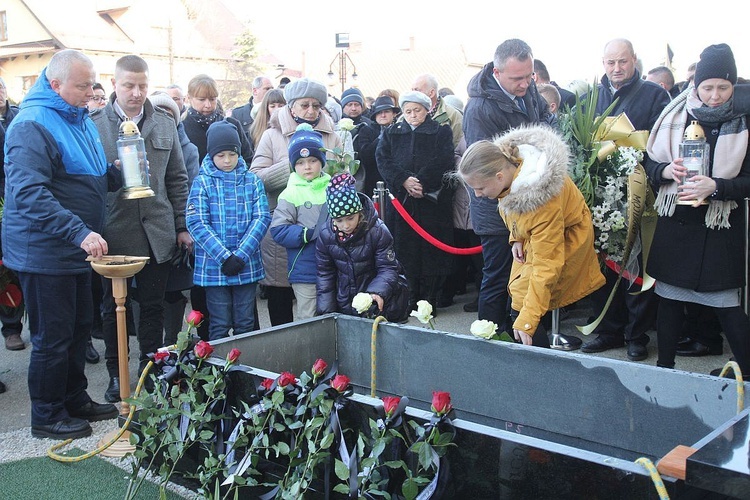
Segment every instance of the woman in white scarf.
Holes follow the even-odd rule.
[[[732,349],[735,358],[745,376],[750,375],[750,321],[740,305],[740,292],[745,283],[744,241],[746,232],[743,210],[739,208],[741,201],[750,195],[750,160],[747,121],[743,113],[733,111],[733,90],[738,76],[732,50],[725,44],[708,46],[703,52],[695,74],[694,83],[666,107],[657,121],[649,137],[646,167],[654,187],[658,189],[656,204],[659,217],[646,271],[657,280],[656,293],[660,297],[657,322],[658,342],[658,366],[673,368],[678,338],[682,330],[685,302],[707,305],[714,309]],[[703,129],[710,147],[710,160],[707,173],[685,179],[687,171],[679,154],[679,144],[683,139],[684,129],[695,119]]]

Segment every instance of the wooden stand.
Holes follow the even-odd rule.
[[[110,256],[105,256],[97,260],[91,259],[91,264],[96,272],[112,281],[112,292],[116,307],[118,358],[121,402],[120,415],[126,418],[130,411],[130,405],[126,401],[130,396],[128,337],[126,317],[127,279],[133,276],[143,268],[148,259],[144,257]],[[135,448],[130,442],[130,431],[126,430],[117,439],[114,443],[101,452],[102,456],[121,457],[134,452]],[[98,446],[102,447],[114,439],[120,431],[119,428],[109,432],[99,441]]]

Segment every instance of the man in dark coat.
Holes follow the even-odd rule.
[[[13,119],[17,114],[20,109],[16,106],[11,104],[7,99],[7,89],[4,80],[0,76],[0,198],[4,198],[5,186],[4,155],[5,134]],[[21,337],[23,326],[21,321],[23,314],[23,307],[18,307],[7,314],[4,308],[0,308],[0,321],[2,324],[2,334],[5,340],[6,349],[14,351],[25,349],[25,344]],[[2,259],[2,253],[0,250],[0,259]]]
[[[349,88],[343,92],[340,100],[343,118],[350,118],[353,122],[355,127],[351,131],[353,148],[360,163],[360,169],[364,176],[364,181],[360,181],[357,185],[362,184],[362,192],[372,197],[375,184],[370,182],[369,177],[378,178],[375,153],[381,128],[365,115],[365,104],[364,97],[360,90],[355,88]],[[362,178],[361,173],[355,176],[359,182]]]
[[[637,58],[630,41],[622,39],[615,39],[606,44],[604,51],[603,64],[605,73],[598,88],[597,114],[601,114],[617,99],[617,104],[609,116],[616,116],[624,112],[636,130],[650,130],[665,107],[670,101],[669,93],[656,83],[642,80],[636,66]],[[622,280],[605,316],[595,331],[599,337],[583,344],[582,351],[591,353],[600,352],[628,344],[628,358],[634,361],[646,359],[647,355],[646,345],[650,338],[644,333],[654,325],[656,309],[656,298],[652,290],[636,295],[631,295],[628,290],[631,283],[627,280]],[[596,317],[602,311],[616,281],[618,275],[606,267],[605,272],[607,284],[590,295]]]
[[[274,88],[270,79],[265,76],[258,76],[253,79],[252,86],[252,96],[249,101],[245,105],[232,109],[230,115],[235,119],[240,122],[245,133],[249,136],[249,130],[257,113],[257,107],[262,101],[267,91]]]
[[[533,77],[533,56],[529,45],[519,39],[508,39],[498,46],[492,62],[486,64],[481,71],[472,78],[467,88],[469,97],[464,111],[463,130],[467,147],[477,141],[490,139],[510,129],[526,124],[551,122],[555,120],[549,112],[546,100],[538,93]],[[509,314],[509,297],[507,288],[512,261],[509,233],[498,212],[497,200],[477,198],[470,189],[470,212],[472,225],[482,244],[483,276],[478,301],[478,317],[495,323],[500,331],[510,331]]]
[[[172,259],[178,248],[192,249],[193,241],[186,227],[185,210],[188,192],[188,178],[179,137],[174,119],[164,111],[154,107],[146,97],[148,90],[148,65],[140,56],[126,55],[116,61],[113,83],[115,91],[108,105],[92,114],[92,118],[99,132],[108,162],[113,163],[118,157],[117,143],[120,124],[127,119],[136,123],[144,140],[149,167],[149,180],[154,196],[137,199],[124,199],[123,192],[112,193],[108,199],[108,213],[105,234],[113,254],[150,257],[149,261],[137,276],[137,300],[140,307],[139,325],[136,332],[140,349],[141,370],[146,365],[149,355],[163,345],[164,311],[163,302]],[[120,401],[118,350],[116,323],[116,305],[112,296],[112,280],[103,279],[104,304],[102,329],[105,343],[105,359],[110,379],[104,398],[110,402]],[[133,277],[127,280],[132,285]]]

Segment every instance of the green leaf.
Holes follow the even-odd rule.
[[[333,488],[334,492],[335,492],[347,495],[349,494],[349,489],[348,485],[344,484],[338,484]]]
[[[389,468],[394,469],[404,468],[406,463],[401,460],[396,460],[394,461],[387,461],[383,464]]]
[[[289,446],[286,442],[281,441],[277,443],[278,452],[285,456],[289,455],[290,451],[290,447]]]
[[[504,331],[499,335],[499,339],[498,340],[502,341],[509,342],[513,343],[514,341],[512,337],[510,336],[508,332]]]
[[[327,433],[323,438],[321,441],[320,446],[321,449],[326,449],[330,447],[333,442],[335,437],[333,433]]]
[[[402,486],[402,492],[404,496],[407,500],[412,500],[417,497],[418,491],[418,487],[415,481],[411,478],[407,478],[404,482]]]
[[[425,443],[419,443],[424,445],[419,448],[419,453],[418,453],[420,465],[426,470],[430,469],[432,462],[432,447]]]
[[[338,478],[342,480],[348,480],[350,472],[346,464],[345,464],[339,459],[335,459],[335,473]],[[347,490],[348,493],[348,487]]]

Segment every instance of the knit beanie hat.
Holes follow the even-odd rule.
[[[429,97],[425,94],[419,91],[409,91],[400,95],[399,101],[399,105],[402,109],[405,103],[410,102],[418,103],[422,105],[429,111],[432,106],[432,102]]]
[[[314,98],[318,100],[323,107],[326,104],[328,95],[326,87],[322,83],[306,78],[304,78],[288,84],[284,87],[284,96],[287,103],[291,106],[295,100],[302,98]]]
[[[363,207],[355,187],[355,179],[348,173],[345,172],[334,175],[331,179],[326,189],[326,200],[329,214],[331,218],[343,217],[363,211]]]
[[[737,69],[732,50],[726,43],[712,45],[704,49],[697,64],[694,76],[694,84],[696,88],[705,80],[713,78],[718,78],[727,80],[734,84],[737,82]]]
[[[322,135],[313,129],[311,125],[304,123],[299,125],[288,143],[288,154],[290,163],[291,171],[294,171],[294,167],[297,161],[301,158],[306,158],[310,156],[314,156],[320,160],[324,167],[326,163],[325,153],[321,150],[324,147]]]
[[[181,119],[180,111],[175,101],[167,94],[163,92],[157,92],[148,97],[149,100],[154,107],[165,108],[171,111],[174,120],[177,126]]]
[[[328,99],[327,104],[326,102],[325,107],[328,111],[335,125],[339,122],[342,117],[342,108],[340,104],[334,99]]]
[[[241,149],[241,143],[239,134],[237,128],[232,124],[226,121],[221,120],[215,122],[210,125],[207,131],[207,151],[210,158],[223,151],[233,151],[239,154]]]
[[[364,108],[364,97],[362,93],[359,89],[355,88],[349,88],[342,93],[341,100],[341,108],[345,107],[347,103],[354,102],[358,102]]]

